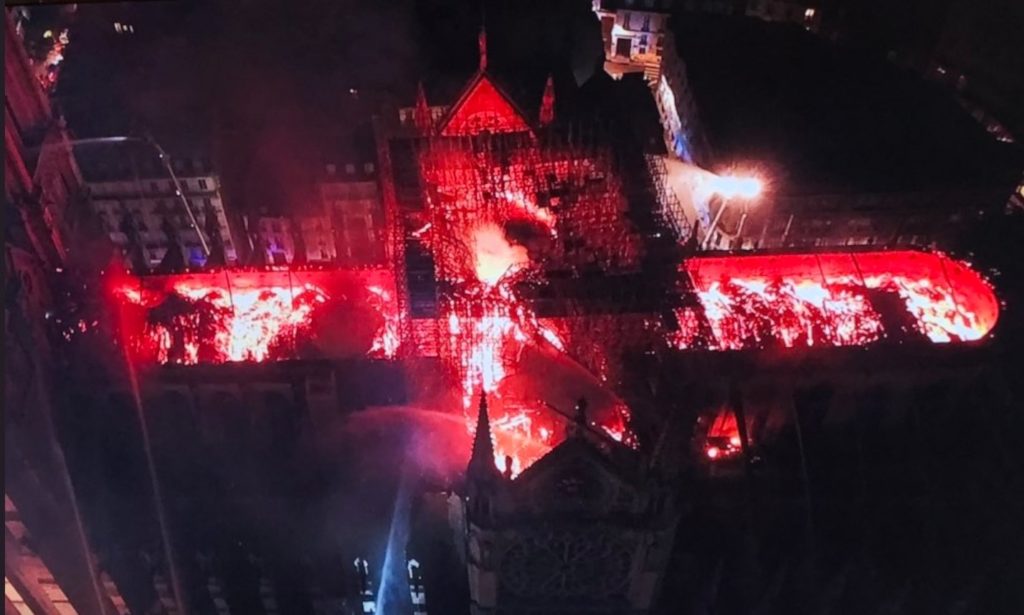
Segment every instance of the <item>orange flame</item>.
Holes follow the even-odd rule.
[[[669,341],[678,348],[693,347],[704,335],[711,349],[728,350],[755,347],[776,342],[786,347],[866,345],[887,337],[898,339],[912,333],[936,343],[980,340],[992,329],[998,316],[998,304],[990,287],[975,271],[940,254],[911,252],[694,258],[683,265],[693,281],[711,336],[700,332],[700,315],[692,307],[676,311],[680,329]]]
[[[255,284],[224,286],[202,274],[173,276],[169,288],[163,292],[143,290],[128,283],[114,286],[114,295],[126,304],[146,308],[147,314],[142,336],[135,336],[134,343],[141,349],[152,349],[154,359],[159,363],[177,363],[189,365],[204,362],[250,361],[261,362],[275,358],[292,358],[295,339],[309,333],[316,309],[332,299],[323,288],[310,282],[285,285],[261,283],[257,276]],[[366,287],[371,306],[381,315],[383,322],[376,332],[367,355],[391,358],[395,356],[399,345],[399,317],[392,292],[377,283]]]
[[[400,345],[399,328],[399,314],[391,293],[379,286],[370,286],[366,289],[370,292],[372,306],[384,317],[384,323],[376,334],[368,354],[375,356],[382,356],[386,358],[394,358]]]

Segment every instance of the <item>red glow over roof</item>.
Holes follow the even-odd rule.
[[[391,273],[381,270],[327,271],[227,271],[215,273],[193,273],[125,279],[111,282],[111,292],[120,309],[122,330],[136,357],[148,362],[185,364],[239,362],[257,362],[315,356],[338,357],[359,354],[386,357],[394,356],[398,345],[394,282]]]
[[[941,254],[911,251],[705,257],[689,259],[683,265],[703,309],[678,309],[679,330],[671,341],[679,348],[704,347],[723,350],[776,346],[862,346],[885,339],[899,340],[922,338],[934,343],[978,341],[990,332],[998,319],[999,304],[989,283],[966,265]]]
[[[485,74],[480,74],[455,104],[441,132],[445,136],[471,135],[486,131],[493,133],[520,132],[531,130],[523,116],[512,103],[491,81]]]

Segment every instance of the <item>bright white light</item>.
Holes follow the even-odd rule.
[[[472,248],[474,260],[474,267],[478,279],[489,286],[495,285],[506,273],[524,266],[530,262],[527,251],[523,246],[515,246],[508,243],[501,228],[497,225],[492,223],[487,223],[477,226],[472,233]]]
[[[762,181],[754,177],[717,176],[711,180],[712,191],[717,194],[725,198],[734,198],[753,199],[758,197],[761,193],[763,189]]]

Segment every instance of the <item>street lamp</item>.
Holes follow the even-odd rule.
[[[719,176],[714,176],[709,180],[710,190],[712,194],[719,196],[722,200],[718,210],[707,231],[701,246],[702,250],[706,250],[723,213],[731,199],[740,199],[748,202],[757,199],[763,191],[763,185],[761,180],[755,177]]]

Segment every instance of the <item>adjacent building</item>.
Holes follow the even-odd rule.
[[[305,216],[298,219],[300,233],[306,250],[305,258],[307,262],[316,262],[325,263],[334,262],[336,258],[336,252],[334,230],[331,220],[328,216]]]
[[[674,36],[669,33],[664,36],[663,59],[656,79],[652,84],[653,95],[656,102],[663,131],[663,137],[666,148],[674,157],[688,163],[695,163],[699,160],[707,158],[707,145],[705,137],[701,130],[701,124],[693,91],[688,83],[685,61],[677,49]]]
[[[327,163],[316,182],[317,207],[299,215],[261,215],[249,221],[253,231],[253,248],[266,264],[330,264],[345,267],[379,267],[384,261],[383,226],[383,210],[380,199],[375,160],[368,160],[363,162]]]
[[[5,124],[5,296],[4,479],[5,513],[5,613],[77,613],[95,615],[128,612],[117,588],[102,571],[86,535],[55,422],[56,379],[51,318],[60,298],[55,291],[58,276],[77,254],[71,254],[82,208],[88,206],[63,122],[54,112],[31,67],[9,12],[5,10]]]
[[[676,157],[716,174],[759,176],[765,187],[764,195],[754,202],[728,201],[718,197],[699,199],[691,214],[700,242],[710,248],[735,249],[857,245],[928,245],[945,242],[973,219],[1002,211],[1019,179],[1021,151],[990,136],[947,94],[886,62],[818,38],[801,27],[733,17],[685,15],[673,20],[655,93],[665,131],[666,144]]]
[[[382,263],[384,258],[383,211],[380,195],[376,160],[370,158],[365,160],[326,164],[318,185],[319,194],[323,210],[323,217],[310,225],[306,246],[311,254],[333,254],[339,264],[346,266],[364,266]]]
[[[296,254],[296,244],[301,241],[296,236],[297,229],[292,219],[286,216],[263,215],[256,218],[253,225],[253,261],[257,264],[285,265],[295,262]]]
[[[207,156],[171,156],[164,160],[154,145],[141,140],[116,140],[113,144],[101,139],[77,147],[76,152],[91,199],[92,209],[113,243],[121,248],[133,266],[153,269],[165,262],[175,267],[200,267],[209,264],[233,264],[239,261],[239,236],[232,232],[219,177]]]
[[[656,74],[663,52],[663,44],[673,0],[593,0],[593,10],[600,20],[602,38],[605,50],[605,70],[615,78],[630,72],[642,72],[651,76]]]
[[[83,197],[80,172],[71,153],[68,132],[62,119],[53,113],[49,99],[40,86],[21,41],[11,22],[10,13],[6,13],[8,35],[5,39],[5,150],[9,153],[5,165],[5,182],[7,186],[8,206],[18,229],[16,233],[26,248],[33,250],[47,267],[56,267],[66,258],[73,226],[87,202]]]

